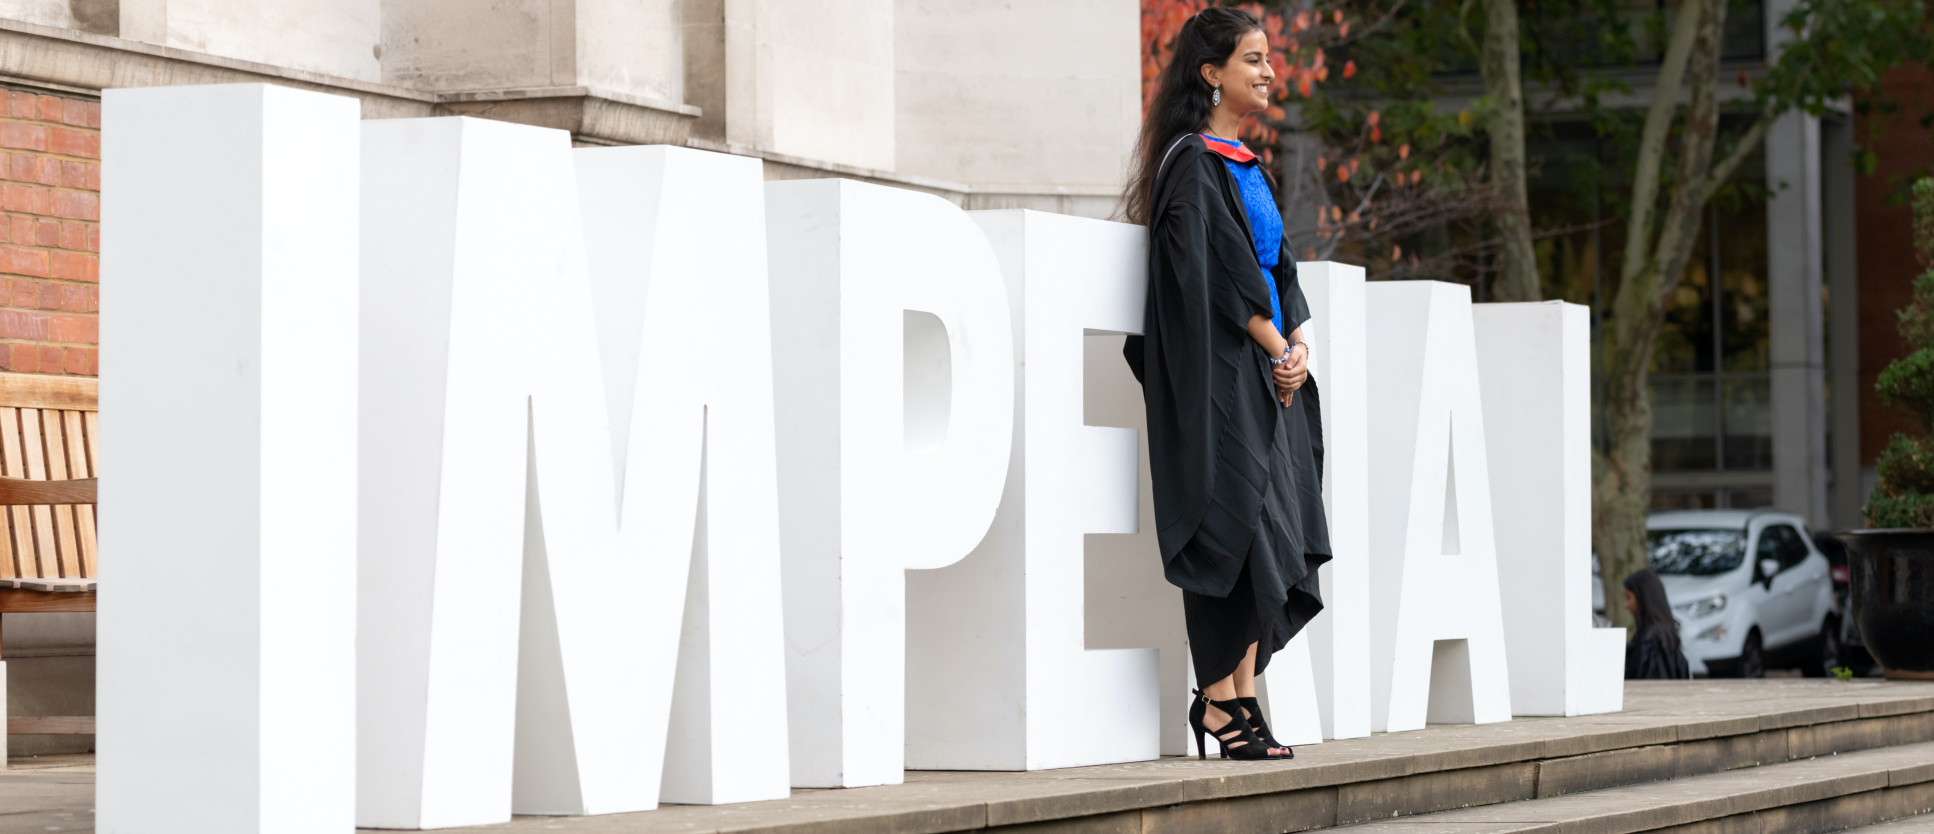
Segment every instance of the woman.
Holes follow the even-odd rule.
[[[1306,370],[1310,352],[1299,326],[1310,317],[1264,169],[1236,137],[1242,118],[1267,107],[1273,78],[1266,35],[1256,17],[1239,9],[1212,6],[1184,23],[1139,138],[1137,163],[1124,196],[1127,219],[1149,227],[1148,282],[1144,337],[1129,338],[1124,354],[1144,390],[1159,541],[1166,578],[1183,590],[1185,618],[1198,691],[1189,716],[1201,751],[1205,734],[1217,738],[1223,756],[1241,759],[1291,758],[1294,752],[1273,740],[1255,697],[1255,678],[1278,651],[1322,609],[1316,570],[1330,555],[1321,497],[1321,445],[1318,391]]]
[[[1689,666],[1681,648],[1677,623],[1673,616],[1661,581],[1651,569],[1642,569],[1625,578],[1625,608],[1633,614],[1636,625],[1635,635],[1628,644],[1625,662],[1625,679],[1686,679],[1690,677]]]

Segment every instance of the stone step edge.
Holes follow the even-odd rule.
[[[1819,755],[1934,741],[1934,699],[1906,699],[1928,710],[1902,711],[1876,710],[1880,716],[1861,719],[1862,707],[1888,707],[1890,702],[1801,710],[1764,716],[1774,727],[1749,730],[1739,719],[1611,730],[1603,733],[1491,745],[1447,752],[1302,767],[1292,764],[1205,768],[1205,773],[1159,786],[1143,785],[986,803],[987,827],[1072,819],[1156,807],[1269,795],[1336,791],[1334,825],[1504,802],[1700,775],[1734,769],[1786,762]],[[1638,731],[1673,730],[1681,725],[1695,728],[1689,739],[1676,740],[1676,734]],[[1705,732],[1721,721],[1732,722],[1735,733]],[[1549,749],[1590,751],[1580,754],[1542,755]]]
[[[692,831],[728,831],[737,834],[816,834],[820,832],[952,832],[1037,823],[1042,830],[1068,825],[1107,831],[1107,821],[1147,817],[1190,817],[1228,803],[1268,808],[1267,825],[1281,831],[1296,831],[1391,817],[1391,811],[1410,817],[1444,809],[1537,799],[1541,780],[1550,793],[1558,790],[1554,769],[1598,765],[1592,754],[1620,753],[1657,763],[1659,755],[1676,757],[1685,743],[1732,747],[1732,755],[1712,760],[1700,755],[1686,757],[1687,769],[1665,775],[1640,769],[1605,785],[1581,780],[1573,772],[1568,792],[1690,776],[1701,761],[1718,770],[1784,762],[1789,750],[1799,755],[1923,741],[1917,734],[1934,732],[1934,697],[1916,696],[1758,714],[1696,718],[1655,725],[1595,724],[1590,731],[1548,738],[1488,743],[1456,750],[1315,765],[1304,762],[1245,764],[1207,762],[1197,773],[1156,781],[1135,780],[1133,770],[1147,764],[1175,765],[1177,759],[1092,768],[1128,770],[1102,779],[1131,779],[1138,783],[994,800],[956,802],[940,796],[919,809],[877,807],[868,813],[867,789],[815,792],[775,802],[837,805],[795,822],[756,822],[746,819],[697,822]],[[1222,826],[1211,824],[1170,830],[1216,830]],[[1405,797],[1395,810],[1383,799]],[[744,810],[753,811],[767,803],[750,803]]]
[[[1674,793],[1705,787],[1713,791],[1676,800],[1634,785],[1525,801],[1522,810],[1500,814],[1495,807],[1463,808],[1348,826],[1351,834],[1414,834],[1439,826],[1479,827],[1514,834],[1629,834],[1705,824],[1718,820],[1784,811],[1814,824],[1765,823],[1751,828],[1763,831],[1829,831],[1890,820],[1934,808],[1934,741],[1808,759],[1674,780]],[[1569,813],[1565,806],[1585,807],[1607,801],[1626,805],[1615,810],[1548,820],[1498,818],[1505,816],[1523,817],[1539,806],[1555,817]],[[1850,797],[1872,800],[1864,817],[1859,802],[1846,802]]]
[[[1928,810],[1888,820],[1881,820],[1853,829],[1846,829],[1847,834],[1934,834],[1934,807]]]
[[[1540,760],[1537,799],[1623,785],[1678,778],[1841,753],[1934,742],[1934,711],[1794,726],[1754,733],[1684,741],[1669,745],[1614,749],[1581,755]]]

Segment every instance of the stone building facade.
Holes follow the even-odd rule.
[[[0,370],[93,376],[97,370],[101,89],[121,87],[267,82],[357,98],[367,119],[467,115],[569,130],[579,145],[673,144],[761,158],[768,179],[845,177],[935,193],[968,208],[1026,207],[1092,216],[1110,215],[1140,118],[1139,5],[1131,0],[256,0],[0,0],[0,268]],[[7,615],[3,628],[11,715],[92,715],[92,615]],[[13,736],[7,746],[16,755],[86,748],[92,737]]]

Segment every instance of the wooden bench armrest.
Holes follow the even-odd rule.
[[[51,481],[0,477],[0,506],[36,505],[97,504],[97,478]]]

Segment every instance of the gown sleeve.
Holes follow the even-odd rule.
[[[1306,297],[1298,281],[1298,269],[1291,249],[1286,238],[1282,245],[1274,273],[1279,293],[1285,329],[1283,333],[1285,337],[1311,318],[1311,311]]]
[[[1186,148],[1160,189],[1149,232],[1148,281],[1143,336],[1126,339],[1123,354],[1143,386],[1157,529],[1166,565],[1192,537],[1212,507],[1237,502],[1237,473],[1219,477],[1219,468],[1261,460],[1243,453],[1238,439],[1274,426],[1274,408],[1263,351],[1246,331],[1253,316],[1271,317],[1273,306],[1267,282],[1255,259],[1253,245],[1230,199],[1229,176],[1220,158],[1198,147]],[[1234,513],[1252,519],[1256,493]]]
[[[1247,236],[1230,222],[1216,222],[1218,212],[1225,216],[1229,211],[1213,177],[1226,176],[1219,157],[1204,153],[1187,162],[1178,161],[1164,200],[1149,225],[1148,298],[1144,329],[1164,328],[1163,355],[1182,354],[1180,372],[1190,371],[1188,356],[1209,352],[1212,330],[1231,331],[1247,336],[1247,325],[1254,316],[1273,317],[1274,309],[1266,282],[1257,273]],[[1124,356],[1138,382],[1146,383],[1143,337],[1129,337],[1124,346]],[[1294,293],[1307,319],[1307,307],[1298,288]]]

